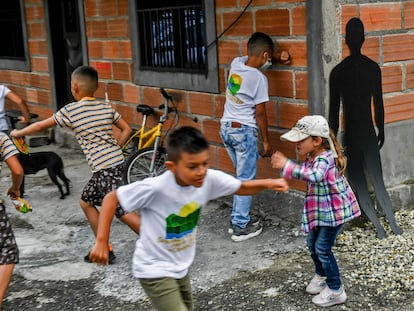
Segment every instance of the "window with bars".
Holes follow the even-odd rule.
[[[217,51],[215,46],[207,49],[207,43],[215,40],[215,16],[214,1],[192,0],[183,0],[176,2],[161,0],[144,1],[130,0],[130,7],[132,2],[134,15],[131,24],[132,41],[134,60],[135,79],[137,84],[159,86],[183,89],[218,92]]]
[[[26,34],[24,12],[24,8],[21,0],[15,1],[7,1],[3,3],[0,12],[0,35],[3,42],[0,46],[0,69],[8,69],[27,70],[29,69],[28,58],[28,50],[26,42]]]

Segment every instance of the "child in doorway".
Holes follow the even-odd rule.
[[[6,86],[0,84],[0,131],[8,135],[9,128],[6,119],[5,100],[6,98],[11,101],[17,104],[22,113],[22,116],[18,118],[20,123],[29,123],[31,119],[29,111],[27,106],[24,100]]]
[[[19,261],[19,256],[16,241],[12,229],[11,224],[6,213],[5,206],[2,200],[0,198],[0,311],[2,304],[3,298],[7,290],[15,266]],[[17,157],[18,151],[8,136],[4,133],[0,133],[0,156],[1,160],[6,162],[11,172],[12,180],[12,184],[7,193],[12,198],[16,198],[20,197],[20,187],[23,177],[23,169]],[[1,169],[1,162],[0,163],[0,171]]]
[[[181,127],[172,132],[168,137],[167,148],[168,157],[166,164],[168,171],[159,176],[147,179],[123,186],[108,194],[104,199],[100,217],[96,243],[90,255],[92,261],[104,264],[108,264],[108,252],[107,248],[111,223],[115,210],[119,203],[125,211],[130,212],[139,209],[142,219],[140,238],[137,242],[133,260],[133,272],[152,301],[157,310],[170,311],[178,311],[193,310],[193,299],[188,271],[193,261],[195,254],[196,231],[201,208],[205,207],[208,202],[213,199],[235,193],[242,195],[250,195],[266,189],[271,189],[275,191],[288,191],[287,182],[283,179],[269,179],[245,181],[241,181],[227,174],[217,170],[209,169],[209,143],[199,130],[192,127]]]
[[[341,230],[344,223],[358,217],[361,213],[355,196],[343,174],[346,167],[346,159],[343,155],[339,144],[330,130],[325,118],[318,115],[306,116],[299,120],[293,129],[281,136],[282,140],[295,142],[297,153],[301,156],[307,156],[306,163],[298,164],[286,158],[281,152],[277,152],[272,155],[271,163],[273,168],[282,169],[282,175],[287,178],[293,178],[307,181],[307,189],[302,219],[302,229],[307,234],[307,245],[315,266],[315,275],[306,288],[307,293],[318,294],[311,299],[317,306],[326,307],[346,302],[347,296],[341,282],[339,270],[332,249],[337,236]]]
[[[250,180],[255,179],[256,175],[258,155],[258,133],[260,133],[263,140],[263,155],[269,155],[270,149],[267,126],[266,104],[269,100],[268,91],[268,82],[266,76],[261,72],[272,65],[272,59],[277,59],[287,65],[290,60],[289,52],[276,53],[272,39],[266,34],[257,31],[249,39],[247,45],[247,56],[237,57],[232,61],[229,76],[226,93],[226,100],[221,121],[220,135],[236,171],[236,177],[241,180]],[[250,210],[253,196],[244,196],[234,195],[233,200],[231,227],[228,232],[232,234],[232,240],[236,242],[247,240],[260,234],[262,230],[260,219],[251,219]]]
[[[81,197],[80,204],[90,224],[92,231],[96,236],[99,213],[96,206],[100,206],[105,195],[122,184],[122,175],[124,158],[121,147],[133,131],[123,117],[107,103],[95,99],[94,94],[98,87],[98,73],[94,68],[87,66],[82,66],[73,71],[71,78],[71,88],[72,94],[77,101],[66,105],[49,118],[32,124],[24,129],[12,131],[10,135],[14,137],[21,137],[36,132],[42,131],[57,125],[74,131],[77,140],[84,154],[93,173],[91,178],[84,188]],[[140,223],[140,216],[135,213],[126,213],[119,207],[115,215],[138,234]],[[116,141],[113,135],[113,125],[120,130]],[[115,260],[115,256],[110,245],[109,254],[111,263]],[[90,262],[89,253],[84,258],[86,262]]]

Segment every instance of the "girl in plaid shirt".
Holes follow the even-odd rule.
[[[297,153],[301,156],[306,156],[307,160],[302,165],[288,159],[280,152],[274,153],[272,157],[272,168],[281,169],[284,177],[292,179],[298,179],[307,181],[307,189],[302,219],[302,229],[307,234],[307,245],[314,263],[316,274],[307,286],[306,291],[311,294],[318,294],[311,300],[318,306],[326,307],[346,302],[347,296],[341,282],[338,266],[332,250],[335,241],[345,222],[350,221],[361,214],[356,198],[351,188],[343,175],[346,165],[346,159],[342,154],[341,147],[330,130],[328,123],[324,117],[317,115],[303,117],[289,132],[281,136],[282,140],[295,142]]]

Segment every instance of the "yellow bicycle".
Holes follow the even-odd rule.
[[[160,117],[159,121],[156,126],[149,129],[146,126],[148,116],[156,114],[154,108],[147,105],[140,104],[136,107],[137,111],[143,115],[141,127],[132,134],[122,148],[127,159],[125,165],[123,177],[125,183],[129,183],[158,175],[166,171],[165,162],[167,155],[166,149],[163,146],[163,129],[164,123],[169,117],[169,113],[175,112],[176,124],[178,123],[178,116],[177,109],[174,104],[173,98],[162,88],[159,89],[163,97],[163,104],[157,108],[162,109],[163,113]],[[172,107],[168,106],[171,101]],[[165,132],[164,137],[167,136]]]

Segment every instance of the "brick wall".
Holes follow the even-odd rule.
[[[413,31],[414,27],[414,1],[395,1],[376,3],[360,3],[365,1],[359,1],[359,4],[344,4],[341,9],[342,34],[345,34],[345,25],[349,19],[356,16],[360,18],[364,24],[366,36],[366,40],[362,48],[362,53],[379,63],[382,71],[382,80],[385,115],[385,122],[390,123],[414,118],[414,35]],[[343,57],[349,55],[349,51],[343,41]]]
[[[220,79],[220,94],[212,94],[174,90],[167,90],[174,94],[180,113],[180,125],[189,124],[201,128],[212,143],[211,156],[211,166],[232,172],[232,166],[219,137],[219,121],[223,111],[225,86],[230,63],[233,58],[246,53],[246,42],[253,31],[264,31],[278,42],[279,48],[290,51],[293,60],[289,66],[276,65],[266,72],[269,82],[270,102],[267,106],[271,143],[274,150],[280,150],[290,157],[295,157],[294,147],[288,143],[281,142],[279,138],[281,131],[294,125],[299,118],[307,114],[308,85],[306,39],[306,1],[290,0],[254,0],[238,22],[221,37],[218,43],[218,56]],[[367,33],[363,52],[382,65],[384,96],[386,111],[386,122],[393,122],[414,117],[414,33],[414,1],[379,1],[375,3],[368,1],[337,1],[340,35],[344,33],[345,24],[351,17],[358,16],[363,20]],[[136,125],[142,121],[134,109],[137,104],[159,105],[162,99],[157,88],[134,85],[128,7],[128,0],[84,0],[89,63],[99,71],[100,87],[96,95],[103,99],[107,89],[109,97],[129,123]],[[48,62],[48,44],[46,39],[43,0],[25,0],[25,5],[31,64],[31,72],[22,72],[10,70],[0,70],[0,81],[9,86],[29,103],[31,111],[39,114],[41,118],[49,117],[55,109],[52,102]],[[221,33],[237,18],[249,1],[245,0],[216,0],[216,16],[217,34]],[[269,164],[269,158],[259,160],[259,177],[276,176]],[[349,54],[345,43],[337,61]],[[303,184],[295,182],[293,186],[303,189]],[[199,119],[198,123],[193,122],[194,115]],[[153,124],[158,120],[154,118],[149,121]]]

